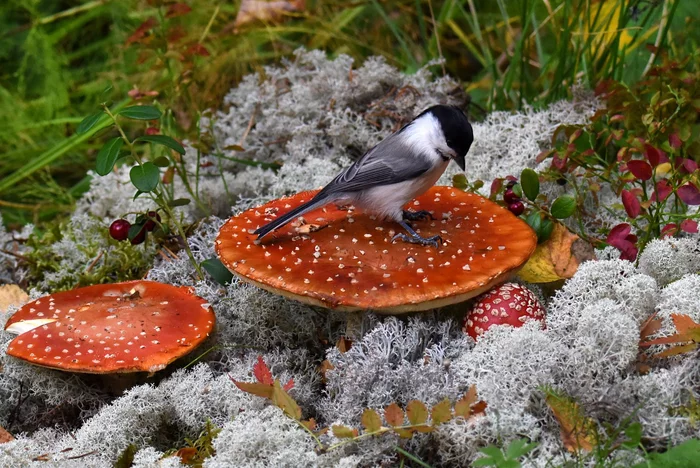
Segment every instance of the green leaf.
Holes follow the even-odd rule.
[[[137,451],[137,446],[133,444],[129,444],[121,453],[118,458],[114,464],[114,468],[129,468],[133,465],[135,454]]]
[[[510,443],[506,449],[505,454],[505,458],[512,460],[516,460],[523,456],[529,452],[538,445],[535,443],[529,443],[524,439],[516,439]]]
[[[140,234],[144,227],[143,223],[136,223],[132,225],[131,225],[128,231],[128,238],[129,240],[133,240],[136,236]]]
[[[233,278],[233,274],[228,270],[218,258],[213,257],[208,259],[201,262],[201,266],[208,272],[216,282],[222,285],[230,284]]]
[[[511,187],[511,190],[517,197],[522,198],[523,193],[522,188],[523,187],[519,184],[517,183]]]
[[[167,157],[161,156],[151,161],[158,167],[169,167],[170,165],[170,161]]]
[[[551,235],[553,231],[554,227],[554,223],[548,219],[543,219],[537,231],[536,232],[538,236],[538,243],[546,241]]]
[[[130,172],[130,178],[133,185],[139,190],[143,192],[151,192],[156,188],[160,180],[160,171],[154,164],[150,162],[143,163],[145,164],[133,167]]]
[[[96,160],[96,172],[101,176],[105,176],[111,172],[119,156],[119,152],[124,141],[119,137],[115,137],[105,143],[98,153]]]
[[[570,217],[574,212],[576,208],[576,200],[572,196],[566,195],[562,195],[555,200],[552,204],[550,211],[553,217],[560,219],[564,219]]]
[[[283,410],[287,416],[300,422],[302,414],[301,409],[296,402],[282,387],[279,380],[275,380],[273,387],[272,397],[270,398],[275,405]]]
[[[452,183],[453,187],[458,189],[464,191],[468,188],[468,180],[464,173],[459,173],[455,175],[454,174],[452,181]]]
[[[537,233],[540,229],[541,224],[542,220],[541,213],[538,211],[534,211],[528,215],[525,220],[528,225]]]
[[[521,172],[520,181],[523,191],[525,195],[529,200],[534,201],[539,193],[540,189],[539,179],[537,173],[533,169],[527,168]]]
[[[700,458],[700,440],[696,439],[691,439],[681,444],[671,448],[667,451],[663,453],[650,453],[646,461],[642,463],[635,465],[634,468],[689,468],[697,466],[697,462]]]
[[[90,115],[84,118],[79,124],[76,130],[77,134],[81,135],[93,128],[103,114],[103,112],[101,111]]]
[[[168,202],[168,206],[172,207],[176,207],[188,205],[191,201],[190,199],[186,198],[179,198]]]
[[[185,151],[184,147],[176,140],[168,136],[164,135],[147,135],[139,137],[133,141],[143,141],[153,143],[159,145],[165,146],[178,152],[179,154],[184,155]]]
[[[641,442],[642,432],[642,424],[636,422],[629,425],[624,431],[627,438],[622,444],[625,448],[634,449],[638,447]]]
[[[118,113],[118,115],[131,119],[140,120],[152,120],[159,119],[162,113],[156,108],[152,106],[131,106],[125,108]]]

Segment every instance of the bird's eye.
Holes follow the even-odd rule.
[[[451,147],[452,145],[452,140],[446,140],[446,144]]]

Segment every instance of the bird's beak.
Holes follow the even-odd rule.
[[[465,156],[463,155],[456,155],[454,158],[454,160],[462,170],[463,171],[465,171]]]

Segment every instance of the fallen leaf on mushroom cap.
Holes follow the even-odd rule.
[[[497,204],[477,195],[448,187],[434,187],[406,207],[414,210],[428,210],[436,219],[415,222],[414,227],[423,236],[441,235],[445,243],[437,248],[398,241],[391,243],[393,235],[404,230],[396,223],[380,221],[357,210],[338,207],[332,204],[304,214],[305,223],[324,227],[314,232],[300,234],[292,222],[271,234],[257,245],[254,230],[311,198],[317,192],[306,192],[273,201],[263,206],[251,209],[228,220],[221,229],[216,242],[217,253],[226,267],[241,278],[262,288],[309,304],[349,311],[370,309],[382,313],[392,314],[430,309],[460,302],[477,295],[508,279],[523,265],[536,247],[536,236],[527,224]]]
[[[8,332],[19,334],[8,346],[7,354],[41,366],[68,371],[100,374],[119,372],[156,372],[194,349],[208,337],[214,326],[215,316],[209,304],[193,294],[191,288],[174,286],[151,281],[133,281],[121,283],[97,285],[56,293],[25,304],[7,322],[5,328]]]
[[[517,275],[524,281],[532,283],[546,283],[571,278],[577,270],[581,262],[588,260],[595,259],[594,249],[591,245],[575,234],[571,233],[563,224],[557,222],[549,239],[538,246],[531,257]]]

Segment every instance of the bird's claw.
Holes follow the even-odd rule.
[[[443,239],[438,235],[433,236],[426,238],[419,235],[411,235],[403,233],[399,233],[392,237],[391,243],[394,243],[398,238],[406,242],[426,246],[431,246],[437,248],[439,247],[439,244],[444,243]]]
[[[415,221],[429,218],[432,220],[436,220],[430,212],[425,210],[415,211],[403,210],[403,219],[411,221]]]

